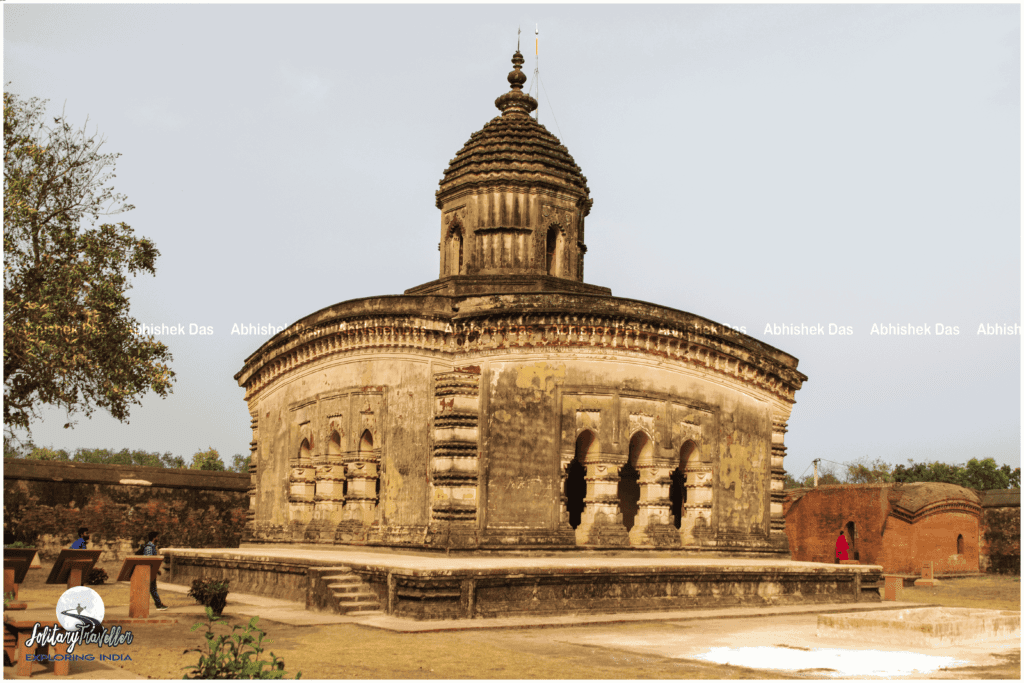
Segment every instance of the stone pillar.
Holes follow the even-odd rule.
[[[559,512],[559,529],[564,530],[567,528],[571,530],[570,520],[570,516],[568,508],[568,497],[566,493],[567,482],[569,474],[569,468],[575,456],[575,452],[561,453],[560,460],[559,499],[560,503]]]
[[[786,452],[786,447],[784,443],[784,436],[787,431],[787,422],[785,418],[774,414],[772,420],[771,476],[770,489],[770,541],[772,545],[788,551],[788,539],[785,534],[784,499],[785,478],[784,459]]]
[[[671,523],[671,502],[669,496],[671,483],[670,468],[654,464],[638,466],[640,490],[640,499],[638,503],[638,510],[633,527],[628,533],[630,545],[637,547],[674,547],[679,545],[680,541],[678,532]]]
[[[433,544],[447,547],[476,546],[478,533],[477,515],[479,466],[478,452],[480,399],[479,394],[480,370],[475,367],[434,374],[434,409],[433,426],[434,440],[431,467],[431,508],[428,535]]]
[[[373,523],[378,496],[377,491],[379,456],[379,451],[375,450],[367,452],[359,452],[351,455],[345,472],[343,476],[342,483],[347,479],[347,494],[344,499],[343,521],[354,522],[361,527],[368,527]]]
[[[250,455],[248,471],[250,476],[250,482],[247,489],[249,504],[247,512],[247,519],[243,536],[243,540],[251,540],[255,537],[256,515],[256,503],[258,483],[257,458],[258,442],[258,409],[254,409],[250,414],[250,427],[252,431],[252,438],[249,445]]]
[[[581,546],[628,546],[629,540],[619,509],[618,488],[620,469],[627,463],[623,458],[599,453],[589,457],[585,463],[587,490],[580,526],[576,530],[576,543]]]
[[[290,464],[289,493],[289,520],[293,528],[293,534],[298,533],[298,541],[303,539],[304,527],[312,521],[314,506],[315,480],[315,471],[313,467],[306,463],[301,462],[298,458],[294,458]]]
[[[683,516],[679,532],[683,546],[699,545],[702,537],[711,532],[712,486],[712,471],[710,465],[698,463],[693,465],[687,465],[684,469],[685,480],[686,500],[683,506]]]
[[[310,541],[333,542],[336,527],[343,518],[345,499],[344,493],[345,479],[345,466],[340,461],[340,457],[323,455],[317,462],[315,468],[315,484],[313,520],[314,534],[306,534]]]

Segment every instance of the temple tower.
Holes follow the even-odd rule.
[[[495,100],[495,106],[502,112],[472,136],[448,165],[436,194],[436,206],[441,210],[440,277],[542,275],[583,282],[584,220],[592,205],[585,177],[562,143],[529,115],[538,107],[535,99],[522,91],[527,76],[522,71],[523,57],[517,50],[512,59],[514,68],[507,76],[512,89]]]

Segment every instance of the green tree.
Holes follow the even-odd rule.
[[[25,445],[4,434],[4,458],[23,458]]]
[[[240,454],[234,454],[230,471],[241,473],[249,473],[250,462],[251,460],[251,455],[244,456]]]
[[[158,251],[150,240],[137,237],[126,223],[99,223],[101,218],[133,209],[111,186],[118,154],[101,154],[103,138],[72,126],[62,115],[51,119],[45,115],[45,101],[26,99],[4,92],[4,429],[29,428],[42,405],[63,408],[69,416],[101,408],[122,422],[128,418],[130,406],[151,390],[161,396],[169,394],[174,375],[167,364],[172,358],[165,345],[148,336],[136,335],[137,321],[129,315],[130,278],[142,273],[154,274]]]
[[[225,471],[225,466],[220,457],[218,451],[211,447],[206,451],[197,452],[193,457],[190,469],[196,470]]]
[[[48,448],[32,446],[29,452],[25,455],[25,459],[30,460],[63,461],[67,461],[71,460],[70,454],[65,450],[57,450]]]
[[[869,462],[866,457],[846,465],[845,483],[850,484],[873,483],[884,483],[893,481],[892,466],[877,458],[873,462]]]
[[[1012,469],[1007,465],[998,467],[993,458],[977,459],[972,457],[965,466],[938,462],[915,463],[911,458],[906,465],[897,465],[893,470],[894,481],[906,483],[921,482],[937,482],[954,484],[977,490],[1016,488],[1020,486],[1020,468]]]
[[[181,469],[186,469],[187,467],[185,460],[182,456],[175,456],[170,453],[165,453],[161,458],[162,466],[166,468]]]
[[[75,451],[74,459],[76,462],[157,467],[164,467],[161,454],[142,451],[133,451],[126,448],[116,452],[109,449],[87,449],[81,448]]]

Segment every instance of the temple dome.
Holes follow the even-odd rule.
[[[527,76],[521,72],[522,56],[517,50],[512,60],[515,69],[507,77],[513,89],[496,99],[495,105],[502,113],[473,134],[450,162],[440,182],[436,205],[440,209],[448,198],[470,189],[496,185],[537,187],[571,194],[578,200],[584,216],[589,212],[591,201],[586,178],[566,148],[556,137],[529,115],[537,106],[536,100],[521,90]]]

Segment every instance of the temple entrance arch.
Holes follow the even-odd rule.
[[[585,500],[587,489],[585,477],[586,473],[585,463],[588,454],[597,439],[591,430],[585,430],[577,437],[574,456],[568,466],[565,484],[566,509],[568,513],[570,526],[575,530],[580,525],[583,511],[586,506]]]
[[[670,474],[671,481],[670,492],[671,513],[674,527],[679,530],[682,526],[684,507],[687,501],[687,467],[691,468],[697,464],[697,447],[695,441],[688,440],[681,446],[678,466]]]

